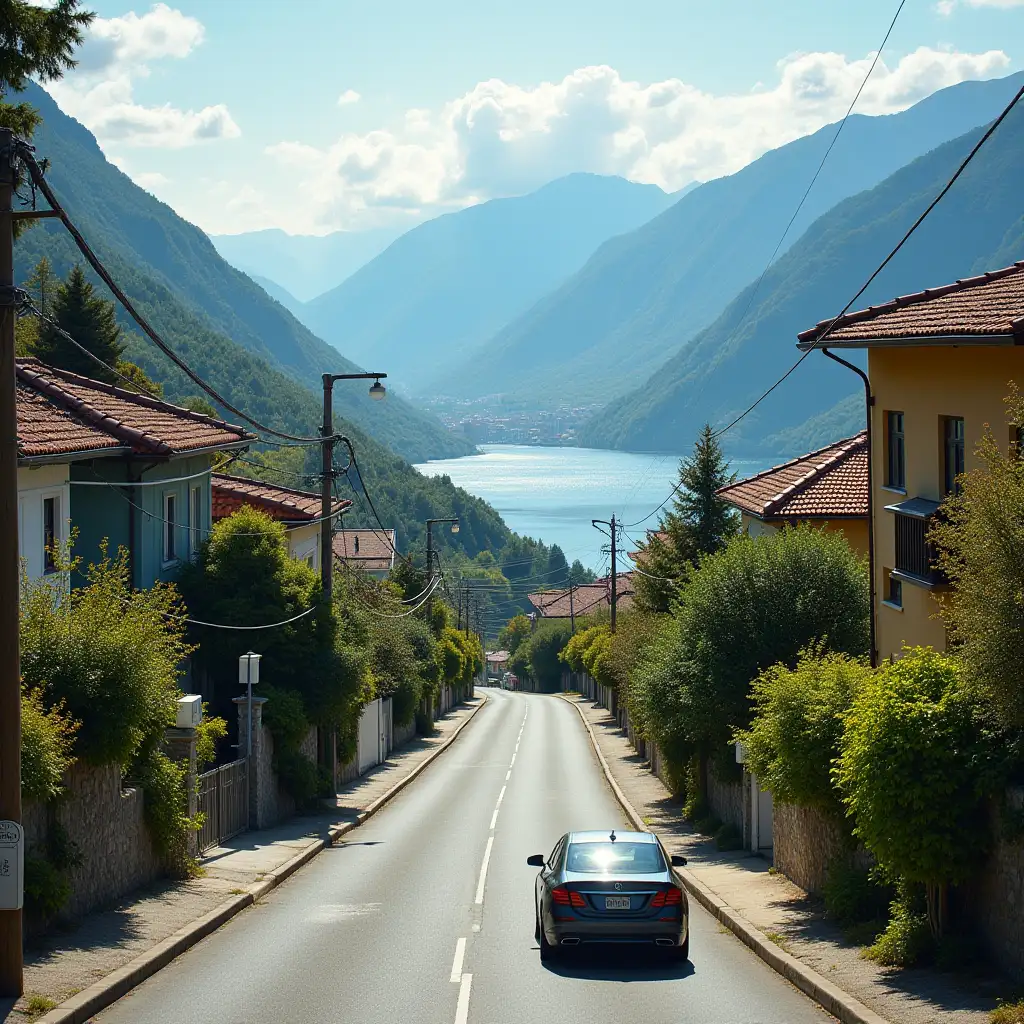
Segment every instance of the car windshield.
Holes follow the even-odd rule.
[[[652,873],[666,870],[659,847],[653,843],[607,842],[570,844],[568,851],[566,870],[579,873],[630,874]]]

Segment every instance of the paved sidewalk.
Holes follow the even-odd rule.
[[[694,832],[682,819],[681,807],[637,752],[607,710],[582,697],[566,696],[583,711],[616,783],[650,829],[657,832],[672,852],[684,854],[695,877],[772,941],[893,1024],[987,1024],[997,996],[1010,991],[996,980],[951,975],[929,970],[889,971],[862,957],[862,948],[844,941],[838,929],[823,919],[823,905],[783,876],[770,872],[767,860],[747,853],[718,853],[714,842]]]
[[[438,719],[434,736],[416,738],[392,754],[385,763],[345,787],[322,813],[296,817],[272,829],[244,833],[221,846],[207,851],[202,861],[203,875],[185,882],[164,881],[137,893],[109,910],[89,915],[68,931],[48,936],[42,945],[26,951],[25,992],[11,1016],[0,1020],[16,1021],[33,1018],[26,1012],[32,995],[60,1003],[107,976],[231,900],[251,893],[257,900],[266,889],[268,879],[305,853],[313,856],[334,827],[355,822],[358,816],[397,786],[443,745],[484,700],[480,696]]]

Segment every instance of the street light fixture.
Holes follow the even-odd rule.
[[[428,582],[431,576],[433,564],[432,527],[434,523],[451,523],[451,533],[456,535],[459,531],[459,520],[456,516],[446,518],[435,518],[426,520],[427,536],[427,561],[426,565]]]
[[[379,379],[369,388],[369,395],[372,399],[380,401],[386,397],[386,389]]]

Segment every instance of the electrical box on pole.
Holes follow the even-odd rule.
[[[3,819],[0,823],[0,910],[22,910],[24,890],[24,831],[20,823]]]

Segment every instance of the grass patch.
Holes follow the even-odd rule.
[[[244,894],[248,891],[243,888],[236,888],[229,889],[229,893],[235,895],[240,895]]]
[[[769,931],[764,933],[765,937],[767,938],[785,952],[792,955],[790,946],[786,938],[782,933],[775,931]]]
[[[1011,1003],[1000,1002],[996,1009],[992,1011],[990,1018],[991,1024],[1024,1024],[1024,999]]]
[[[36,993],[28,996],[26,1000],[26,1009],[29,1016],[34,1019],[56,1008],[58,1004],[54,999],[40,994]]]
[[[842,934],[845,941],[851,945],[867,947],[873,946],[877,939],[886,930],[886,923],[885,919],[880,918],[875,920],[858,922],[847,926],[842,929]]]

